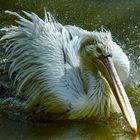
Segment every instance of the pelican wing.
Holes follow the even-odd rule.
[[[6,46],[6,50],[8,61],[11,61],[9,68],[10,77],[14,79],[14,84],[16,88],[16,92],[18,96],[24,96],[25,100],[24,107],[31,109],[36,106],[39,106],[47,112],[63,112],[68,110],[70,101],[77,96],[77,93],[81,94],[83,91],[81,84],[82,84],[79,73],[79,60],[77,52],[78,50],[79,40],[77,36],[72,36],[68,30],[63,26],[59,23],[56,22],[49,12],[45,14],[45,21],[39,18],[36,14],[32,13],[28,13],[23,11],[25,15],[30,19],[28,20],[14,12],[6,11],[6,12],[18,17],[19,21],[15,21],[21,26],[13,26],[10,28],[1,29],[7,32],[5,34],[1,39],[2,40],[8,39],[10,45]],[[80,90],[79,85],[81,88]]]

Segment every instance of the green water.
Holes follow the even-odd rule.
[[[131,73],[130,77],[126,83],[126,89],[135,112],[138,124],[138,128],[140,128],[140,0],[0,0],[0,28],[14,23],[15,18],[5,14],[4,11],[7,10],[15,11],[21,14],[21,10],[30,11],[37,13],[41,17],[43,18],[43,8],[46,7],[54,15],[57,20],[63,24],[69,24],[79,26],[85,29],[90,30],[100,30],[101,26],[112,32],[113,40],[120,44],[129,57],[131,61]],[[132,136],[129,130],[127,130],[127,126],[123,125],[123,121],[120,121],[120,126],[114,122],[117,120],[115,120],[110,123],[108,122],[104,123],[76,122],[59,122],[35,123],[24,122],[10,119],[2,115],[0,117],[0,140],[64,140],[98,140],[113,139],[114,140],[132,139]],[[138,136],[140,137],[140,132],[138,132]]]

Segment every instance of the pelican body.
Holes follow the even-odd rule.
[[[8,40],[8,45],[5,45],[6,47],[7,62],[10,62],[9,69],[9,75],[13,81],[13,84],[16,90],[16,96],[20,97],[24,97],[23,108],[31,112],[36,111],[42,113],[46,116],[49,114],[55,114],[59,119],[82,120],[98,118],[98,119],[107,118],[113,113],[123,113],[131,128],[136,132],[137,130],[137,126],[134,113],[130,104],[126,93],[121,82],[126,80],[129,75],[130,66],[128,58],[119,45],[114,42],[109,31],[101,31],[99,32],[95,31],[89,32],[91,31],[84,30],[79,27],[69,25],[65,26],[57,22],[51,14],[45,11],[45,20],[40,19],[36,14],[23,11],[28,18],[27,19],[14,12],[6,11],[6,12],[16,16],[19,20],[17,22],[19,26],[13,26],[1,29],[1,30],[5,31],[5,35],[0,40]]]

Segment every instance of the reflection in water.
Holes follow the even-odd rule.
[[[102,24],[104,28],[111,31],[115,41],[117,41],[124,49],[127,54],[128,54],[131,61],[131,74],[126,84],[127,89],[129,96],[134,108],[138,122],[138,127],[140,127],[140,94],[140,56],[140,0],[127,1],[129,0],[116,0],[111,1],[105,0],[71,0],[58,0],[60,1],[52,0],[6,0],[1,0],[0,11],[0,28],[6,25],[9,25],[13,23],[15,17],[10,17],[4,13],[4,10],[18,11],[20,13],[22,9],[28,11],[32,11],[43,17],[43,8],[46,7],[61,23],[66,24],[74,24],[88,30],[100,30]],[[116,123],[102,124],[83,123],[59,122],[49,122],[44,125],[36,125],[20,122],[14,121],[1,117],[0,124],[0,139],[7,140],[23,139],[38,140],[44,140],[48,139],[55,140],[59,139],[64,140],[68,139],[73,140],[88,140],[93,139],[97,140],[112,139],[131,139],[131,134],[123,128],[119,127]]]
[[[26,140],[24,139],[37,140],[44,140],[48,139],[55,140],[61,139],[59,140],[89,140],[93,139],[98,140],[102,140],[106,139],[110,140],[115,139],[127,139],[131,137],[132,139],[132,136],[127,134],[123,131],[123,129],[121,133],[118,131],[122,130],[117,126],[118,125],[110,127],[112,126],[109,124],[100,123],[80,122],[81,123],[75,122],[50,122],[43,124],[38,124],[34,125],[32,124],[14,121],[1,117],[1,122],[2,122],[0,126],[0,138],[2,138],[4,140],[10,139],[9,140],[21,139]]]

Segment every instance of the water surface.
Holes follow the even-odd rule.
[[[129,57],[131,62],[131,74],[129,78],[126,83],[126,89],[134,109],[136,116],[138,124],[138,128],[140,128],[140,64],[140,0],[76,0],[0,0],[0,28],[14,23],[15,18],[5,14],[4,11],[7,10],[15,11],[22,14],[20,10],[31,11],[37,13],[40,17],[44,18],[43,7],[47,8],[54,16],[57,20],[63,24],[69,24],[79,26],[87,30],[100,30],[102,26],[106,29],[111,31],[114,41],[120,44]],[[5,140],[48,140],[46,139],[55,140],[91,140],[93,139],[98,140],[113,139],[117,140],[128,139],[132,139],[132,135],[125,125],[123,125],[123,122],[119,120],[120,123],[113,123],[118,120],[115,120],[110,123],[109,122],[103,123],[79,122],[59,122],[35,123],[24,122],[10,119],[1,114],[0,121],[0,139]],[[137,134],[140,135],[140,132]]]

